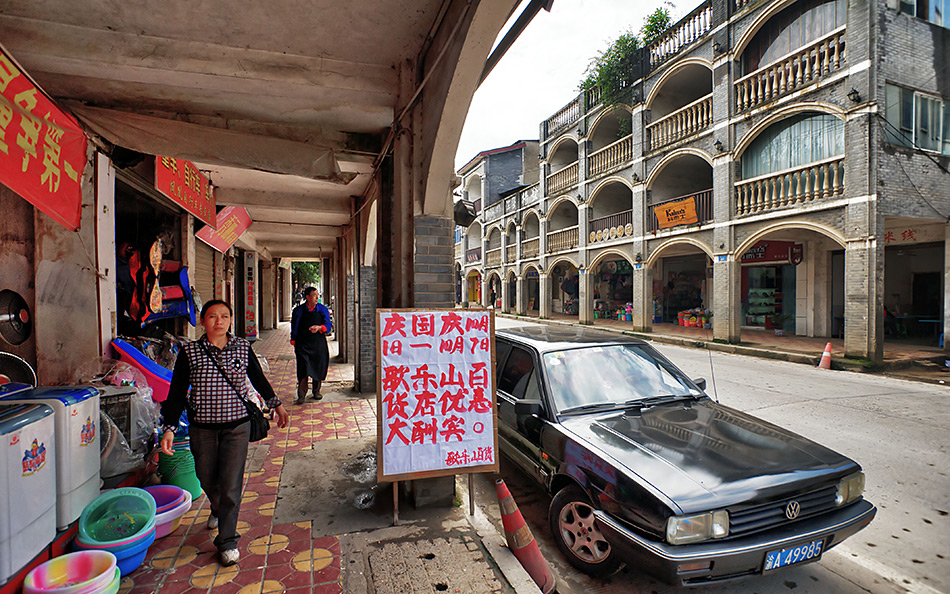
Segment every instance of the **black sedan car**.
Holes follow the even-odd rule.
[[[869,524],[877,509],[863,498],[864,476],[856,462],[812,441],[740,411],[719,404],[704,394],[704,380],[691,380],[646,342],[619,335],[576,328],[528,326],[496,331],[499,442],[502,452],[553,495],[548,519],[558,547],[573,566],[592,575],[612,573],[623,563],[672,584],[700,585],[769,572],[819,559],[824,552]]]

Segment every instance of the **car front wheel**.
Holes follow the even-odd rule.
[[[549,523],[557,545],[571,565],[585,573],[598,576],[608,575],[616,571],[620,564],[610,545],[595,523],[594,510],[587,495],[577,486],[570,486],[561,490],[554,496],[549,511]]]

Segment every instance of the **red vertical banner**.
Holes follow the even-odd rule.
[[[73,230],[79,230],[81,205],[81,177],[86,161],[86,137],[75,119],[61,110],[22,73],[8,56],[0,51],[0,181],[39,209],[64,226]]]
[[[377,310],[378,386],[378,480],[404,480],[433,476],[478,472],[497,472],[497,416],[495,394],[494,321],[493,310]]]

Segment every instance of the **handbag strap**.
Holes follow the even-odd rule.
[[[221,374],[243,402],[249,413],[253,413],[255,411],[259,411],[258,407],[251,402],[235,385],[230,377],[226,373],[220,362],[212,354],[205,343],[199,340],[205,353],[212,361]],[[254,411],[251,410],[253,406]]]

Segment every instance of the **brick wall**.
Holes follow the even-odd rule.
[[[452,308],[455,302],[455,293],[453,277],[454,248],[453,241],[454,222],[449,218],[428,216],[417,216],[414,221],[414,306],[422,308]],[[463,302],[468,298],[463,294]]]

